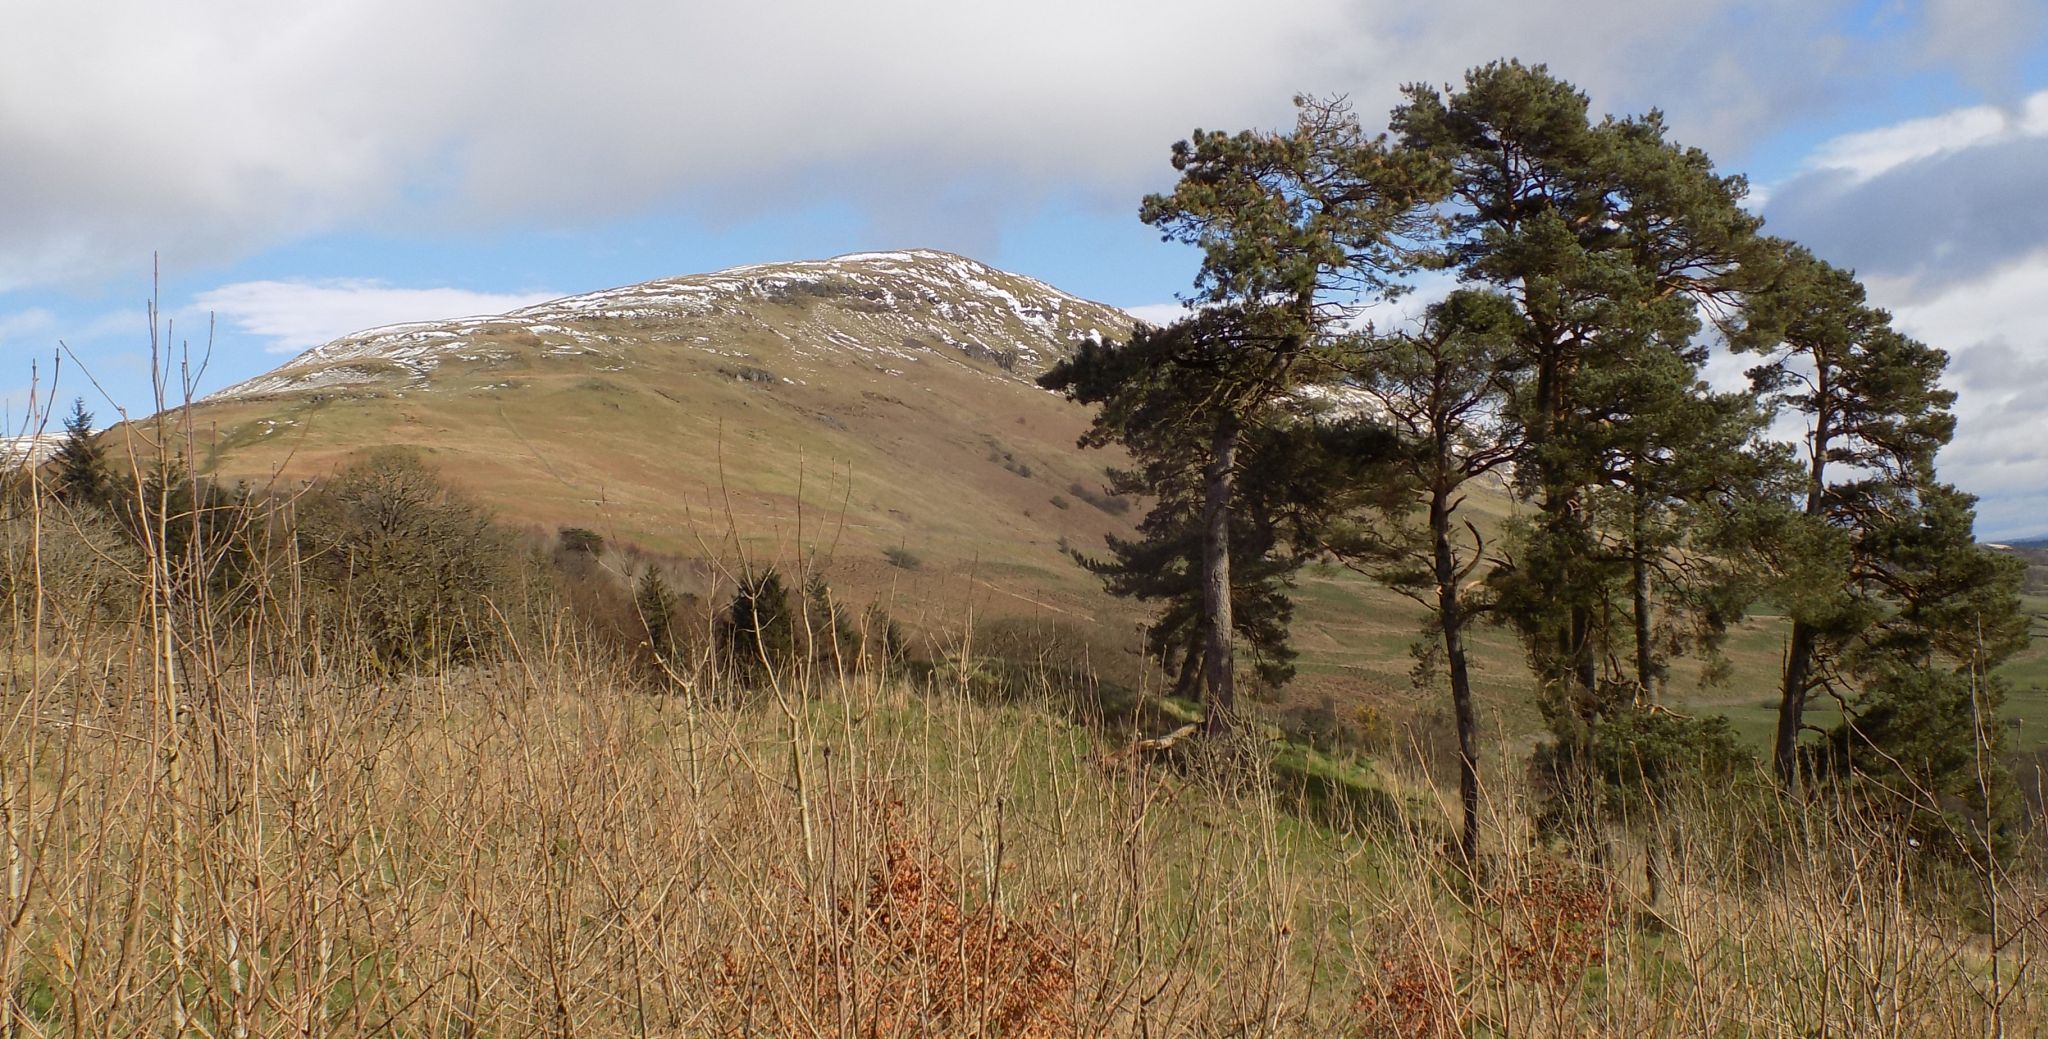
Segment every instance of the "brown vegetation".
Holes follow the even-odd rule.
[[[1291,749],[1248,732],[1231,754],[1132,753],[1129,730],[1078,726],[1050,689],[1086,659],[1013,660],[998,703],[963,634],[920,679],[801,656],[744,684],[691,664],[673,684],[577,614],[536,570],[482,598],[501,635],[437,670],[390,666],[323,617],[320,571],[300,562],[302,539],[270,537],[283,512],[232,529],[264,546],[231,594],[89,512],[52,504],[26,487],[0,519],[0,853],[0,1034],[274,1036],[1004,1035],[2023,1036],[2048,1026],[2041,956],[2048,900],[2030,863],[1951,869],[1857,806],[1778,800],[1762,779],[1646,800],[1655,818],[1615,831],[1599,864],[1571,864],[1532,841],[1529,804],[1514,789],[1487,789],[1486,876],[1457,873],[1441,851],[1450,800],[1394,756],[1342,782],[1370,786],[1393,817],[1295,812],[1274,773]],[[1666,880],[1656,902],[1638,885],[1646,834],[1655,834]],[[1013,653],[1054,636],[998,627],[989,641]]]

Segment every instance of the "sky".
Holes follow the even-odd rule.
[[[1137,222],[1137,199],[1172,184],[1169,146],[1195,129],[1284,126],[1295,93],[1349,96],[1368,125],[1382,125],[1404,82],[1454,83],[1468,67],[1504,56],[1541,64],[1587,91],[1597,112],[1664,111],[1674,139],[1707,149],[1723,171],[1747,173],[1766,226],[1857,272],[1906,331],[1950,352],[1960,431],[1941,461],[1944,477],[1981,496],[1979,534],[1996,540],[2048,533],[2048,189],[2048,0],[1439,0],[1039,0],[1031,4],[938,0],[695,2],[688,0],[353,0],[349,2],[0,0],[0,417],[18,432],[33,398],[83,396],[102,419],[151,410],[149,300],[162,314],[161,358],[189,358],[200,394],[257,374],[333,337],[374,325],[492,313],[566,294],[748,263],[907,247],[948,248],[1103,302],[1157,315],[1188,287],[1196,259]]]

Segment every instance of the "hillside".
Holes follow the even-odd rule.
[[[1108,457],[1074,449],[1087,415],[1031,381],[1084,339],[1124,335],[1133,322],[1121,312],[951,254],[917,250],[754,266],[573,296],[500,316],[372,329],[313,349],[268,374],[207,396],[190,415],[208,449],[201,467],[233,480],[299,479],[328,471],[354,451],[385,444],[412,444],[513,525],[590,527],[617,541],[684,557],[832,555],[834,572],[860,585],[922,585],[967,568],[1058,610],[1085,613],[1092,586],[1058,551],[1062,537],[1092,543],[1129,521],[1084,503],[1072,486],[1098,491]],[[914,575],[883,562],[892,547],[928,564]]]
[[[196,403],[188,416],[203,447],[200,468],[224,479],[293,486],[375,446],[412,445],[508,523],[548,535],[561,526],[591,527],[613,542],[692,560],[822,560],[836,588],[856,598],[884,599],[916,628],[1064,623],[1097,668],[1134,681],[1136,608],[1111,599],[1060,548],[1098,549],[1105,534],[1130,532],[1139,510],[1099,493],[1116,453],[1077,449],[1089,412],[1035,386],[1034,378],[1085,339],[1126,335],[1133,319],[1119,311],[949,253],[913,250],[754,266],[592,292],[496,316],[376,328],[334,341]],[[1304,726],[1328,728],[1358,720],[1365,700],[1396,719],[1435,707],[1435,697],[1411,689],[1408,674],[1420,618],[1412,604],[1340,569],[1304,574],[1296,636],[1302,672],[1273,707]],[[1535,720],[1519,701],[1526,681],[1512,637],[1490,631],[1478,677],[1522,730]],[[1475,510],[1503,516],[1507,500],[1488,496]],[[708,567],[698,589],[721,594]]]
[[[360,450],[410,444],[509,523],[546,535],[563,526],[591,527],[613,542],[690,560],[824,561],[835,587],[859,598],[885,598],[912,624],[925,629],[1014,618],[1070,624],[1092,651],[1091,666],[1129,674],[1136,610],[1108,598],[1060,549],[1098,547],[1104,534],[1129,531],[1137,511],[1097,493],[1113,454],[1075,448],[1088,414],[1031,382],[1082,340],[1127,333],[1133,319],[1117,310],[949,253],[912,250],[752,266],[577,295],[502,315],[371,329],[315,348],[267,374],[205,397],[188,416],[204,449],[200,467],[222,478],[288,485],[332,470]],[[1295,635],[1302,671],[1273,708],[1299,726],[1326,729],[1441,713],[1440,697],[1408,681],[1420,617],[1410,602],[1327,566],[1303,574]],[[1734,632],[1730,681],[1703,687],[1696,666],[1682,666],[1670,692],[1680,708],[1727,713],[1760,744],[1771,728],[1783,622],[1759,616]],[[1538,728],[1517,643],[1507,631],[1477,631],[1476,679],[1511,735]],[[2015,666],[2015,712],[2034,722],[2021,743],[2048,738],[2048,678],[2038,651]],[[1511,506],[1490,496],[1473,507],[1497,519]]]

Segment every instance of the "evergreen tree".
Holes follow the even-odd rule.
[[[1920,489],[1911,505],[1900,504],[1858,537],[1856,549],[1871,575],[1850,593],[1862,601],[1869,624],[1844,643],[1820,643],[1824,688],[1841,700],[1844,715],[1809,753],[1813,773],[1852,791],[1895,817],[1898,827],[1942,855],[1978,861],[2011,852],[2019,818],[2019,799],[2009,773],[2002,713],[2005,687],[1993,669],[2027,644],[2026,618],[2018,602],[2025,564],[1974,542],[1974,498],[1943,483]]]
[[[1502,436],[1506,410],[1523,372],[1515,335],[1518,318],[1506,296],[1462,290],[1430,308],[1418,331],[1368,339],[1355,380],[1401,443],[1390,473],[1396,497],[1365,517],[1368,527],[1338,541],[1339,553],[1429,610],[1428,633],[1446,665],[1457,731],[1462,819],[1458,849],[1465,864],[1477,862],[1479,827],[1477,712],[1465,642],[1466,625],[1491,604],[1474,600],[1465,586],[1486,560],[1486,541],[1476,525],[1460,515],[1469,484],[1497,477],[1515,459],[1514,445]]]
[[[1198,246],[1204,255],[1193,300],[1204,308],[1165,330],[1142,331],[1124,346],[1080,355],[1050,371],[1041,383],[1101,409],[1086,444],[1121,442],[1198,471],[1202,658],[1210,730],[1227,728],[1235,706],[1233,515],[1247,434],[1285,420],[1301,385],[1320,381],[1330,372],[1329,332],[1348,314],[1344,303],[1366,292],[1391,291],[1389,277],[1410,264],[1403,237],[1418,229],[1418,204],[1432,187],[1427,165],[1366,135],[1343,103],[1297,99],[1299,118],[1290,133],[1197,132],[1173,148],[1173,165],[1182,175],[1173,192],[1146,198],[1141,217],[1168,238]]]
[[[654,659],[657,672],[665,677],[672,676],[679,671],[677,655],[679,610],[677,598],[657,566],[647,566],[633,588],[635,609],[645,633],[646,643]]]
[[[757,682],[766,679],[784,668],[794,659],[797,647],[795,617],[787,590],[778,571],[771,567],[742,575],[719,629],[720,642],[727,668],[738,678]]]
[[[821,571],[813,569],[804,585],[805,637],[809,647],[809,660],[843,674],[848,664],[847,654],[857,648],[859,636],[847,611],[835,598]]]
[[[1253,673],[1271,690],[1293,678],[1295,653],[1288,640],[1294,607],[1290,595],[1295,573],[1324,546],[1320,531],[1350,474],[1340,465],[1385,450],[1377,443],[1365,448],[1356,441],[1377,431],[1316,423],[1310,415],[1248,432],[1243,443],[1244,462],[1230,507],[1231,617],[1235,635],[1253,655]],[[1192,697],[1202,676],[1201,663],[1208,644],[1201,581],[1201,479],[1184,456],[1143,454],[1139,468],[1114,471],[1112,488],[1117,494],[1148,495],[1155,502],[1139,525],[1139,539],[1107,538],[1107,552],[1100,557],[1069,549],[1076,561],[1099,577],[1110,594],[1158,605],[1147,631],[1146,651],[1174,678],[1173,696]],[[1328,442],[1341,435],[1354,441],[1341,451]]]
[[[1869,306],[1855,277],[1783,242],[1785,261],[1775,281],[1751,300],[1743,346],[1764,356],[1750,374],[1760,395],[1803,416],[1803,525],[1781,555],[1782,593],[1792,620],[1781,689],[1773,764],[1788,790],[1798,783],[1798,744],[1808,703],[1819,693],[1853,704],[1862,695],[1894,699],[1899,689],[1924,687],[1896,680],[1899,669],[1942,669],[1983,678],[2018,639],[2017,574],[1972,541],[1973,502],[1935,479],[1934,456],[1953,434],[1952,393],[1938,386],[1947,355],[1895,331],[1886,312]]]
[[[105,504],[110,497],[113,480],[105,449],[94,436],[93,417],[80,398],[74,400],[73,411],[64,424],[64,436],[52,459],[57,497],[65,502],[76,505]]]
[[[1629,684],[1600,680],[1599,664],[1621,632],[1603,630],[1601,606],[1633,577],[1630,555],[1604,543],[1596,490],[1646,479],[1653,469],[1624,461],[1629,447],[1657,443],[1655,425],[1676,403],[1699,394],[1701,312],[1725,306],[1760,276],[1770,253],[1757,248],[1757,219],[1741,209],[1744,179],[1717,175],[1705,153],[1668,142],[1660,114],[1593,122],[1584,95],[1539,67],[1501,62],[1473,70],[1455,92],[1413,85],[1392,121],[1405,145],[1436,157],[1451,169],[1451,204],[1443,208],[1445,261],[1470,285],[1491,287],[1509,298],[1517,315],[1516,341],[1527,371],[1507,409],[1517,484],[1538,506],[1515,547],[1512,565],[1493,574],[1503,614],[1521,630],[1542,689],[1546,717],[1574,759],[1586,756],[1591,726],[1636,681],[1655,680],[1648,666]],[[1643,487],[1646,502],[1672,499],[1676,489]],[[1664,444],[1656,451],[1695,456],[1701,446]]]

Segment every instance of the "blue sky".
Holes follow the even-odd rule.
[[[2048,278],[2048,5],[2041,0],[1691,0],[1407,4],[1383,0],[1053,0],[1006,6],[906,0],[732,3],[367,0],[329,4],[0,1],[0,402],[13,428],[27,414],[32,362],[45,391],[60,340],[70,348],[58,393],[84,396],[101,415],[149,409],[147,318],[154,254],[174,341],[212,349],[201,392],[253,375],[320,341],[369,325],[498,311],[540,298],[743,263],[912,246],[950,249],[1131,309],[1166,305],[1188,284],[1194,260],[1135,221],[1137,198],[1171,182],[1167,146],[1193,128],[1281,125],[1294,92],[1349,95],[1369,123],[1380,121],[1404,81],[1453,81],[1469,66],[1503,55],[1548,64],[1611,113],[1664,109],[1675,136],[1751,177],[1769,226],[1858,271],[1909,331],[1951,351],[1962,426],[1943,471],[1984,498],[1980,531],[1991,538],[2048,532],[2048,323],[2035,319]]]

